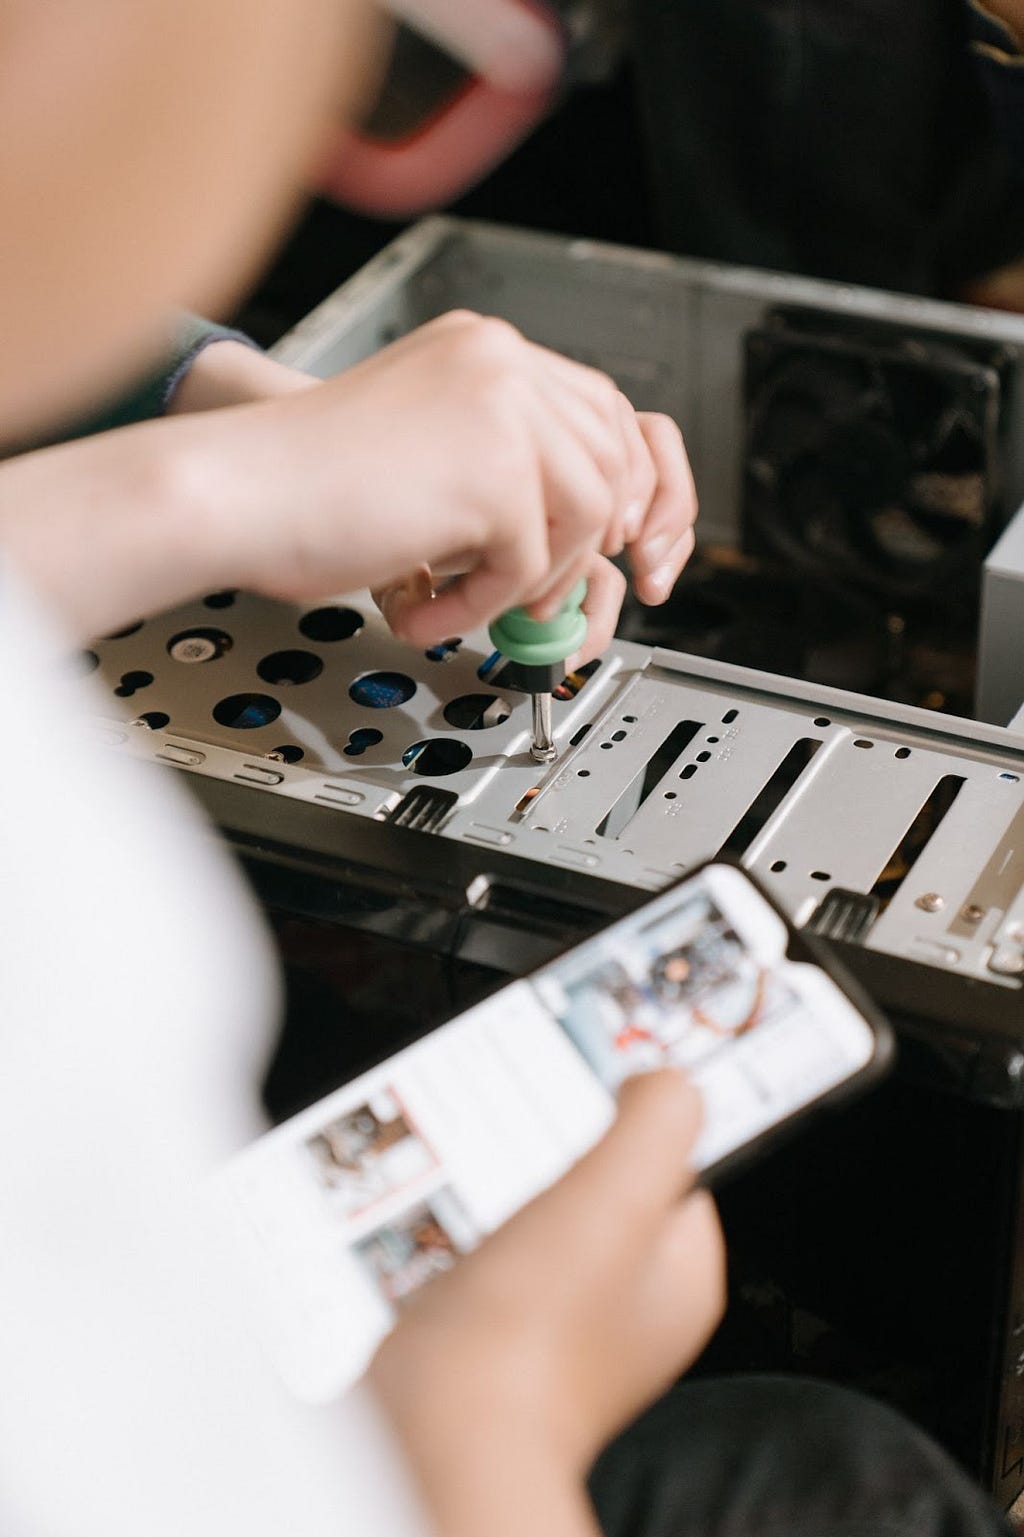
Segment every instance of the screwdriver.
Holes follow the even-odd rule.
[[[533,619],[523,607],[508,610],[490,625],[489,633],[492,643],[508,662],[504,677],[509,686],[530,694],[532,701],[532,739],[530,755],[537,762],[550,763],[556,755],[552,726],[552,692],[564,676],[566,660],[580,650],[586,637],[587,623],[581,607],[587,592],[587,581],[581,580],[572,589],[559,612],[549,621]]]

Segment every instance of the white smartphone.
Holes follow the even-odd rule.
[[[237,1156],[215,1179],[211,1192],[216,1223],[237,1256],[256,1323],[288,1385],[303,1399],[322,1402],[356,1380],[409,1297],[556,1179],[599,1138],[613,1117],[616,1091],[624,1077],[669,1063],[685,1067],[703,1094],[704,1120],[693,1161],[704,1182],[815,1110],[880,1076],[892,1053],[892,1032],[867,1001],[792,929],[745,872],[732,865],[709,864],[521,982],[517,981],[276,1129]]]

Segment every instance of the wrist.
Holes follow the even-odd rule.
[[[507,1537],[520,1537],[525,1529],[534,1537],[597,1537],[598,1528],[585,1490],[586,1467],[561,1451],[543,1419],[529,1409],[526,1396],[511,1386],[507,1375],[493,1373],[492,1342],[481,1342],[478,1351],[449,1339],[449,1349],[438,1356],[425,1379],[417,1366],[403,1360],[403,1346],[381,1348],[367,1378],[404,1454],[407,1464],[439,1537]]]
[[[318,382],[314,378],[282,364],[256,348],[229,338],[212,341],[200,351],[175,387],[167,403],[166,414],[177,415],[201,412],[275,398],[310,388]]]

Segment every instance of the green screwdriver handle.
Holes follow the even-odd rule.
[[[490,625],[489,633],[492,644],[508,660],[523,666],[545,666],[562,663],[582,648],[587,632],[587,622],[581,606],[586,596],[587,582],[582,578],[572,589],[558,614],[548,621],[536,621],[521,606],[508,610]]]

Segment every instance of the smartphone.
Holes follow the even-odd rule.
[[[408,1299],[558,1177],[600,1137],[613,1118],[616,1091],[625,1077],[671,1063],[685,1068],[702,1093],[705,1115],[693,1162],[704,1184],[797,1125],[801,1118],[881,1076],[892,1054],[891,1030],[870,1004],[783,916],[741,868],[712,862],[525,979],[515,982],[263,1137],[223,1169],[210,1188],[216,1223],[237,1258],[256,1324],[289,1387],[313,1403],[333,1397],[357,1379]]]

